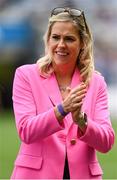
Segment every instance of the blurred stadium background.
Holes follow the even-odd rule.
[[[94,47],[95,65],[97,70],[101,72],[105,79],[107,83],[109,91],[109,106],[111,114],[113,126],[117,134],[117,131],[117,64],[117,0],[92,0],[94,1],[86,0],[45,0],[41,1],[37,0],[0,0],[0,179],[8,179],[10,176],[18,149],[20,143],[16,132],[14,118],[12,108],[12,86],[15,69],[19,66],[25,64],[35,63],[38,58],[42,56],[44,52],[43,45],[43,35],[45,31],[50,13],[52,9],[58,6],[66,6],[75,7],[84,10],[87,20],[92,30],[94,41]],[[104,170],[104,179],[117,179],[117,157],[116,153],[117,151],[117,147],[116,142],[112,150],[112,151],[107,154],[102,154],[98,153],[99,158],[101,163]]]

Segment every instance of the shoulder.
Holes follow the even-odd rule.
[[[104,77],[100,72],[96,71],[94,71],[92,75],[91,81],[90,84],[91,84],[95,87],[106,87],[107,85]]]
[[[39,75],[39,70],[37,64],[27,64],[25,65],[19,66],[16,70],[15,74],[16,74],[27,76],[31,76],[29,75],[33,76],[37,74]]]
[[[36,68],[36,64],[27,64],[25,65],[20,66],[15,70],[17,71],[26,72],[30,72],[31,70],[31,72],[35,70]]]
[[[14,76],[15,79],[20,79],[21,80],[22,79],[26,81],[29,81],[39,78],[40,76],[39,70],[37,64],[28,64],[20,66],[16,69]]]
[[[99,72],[98,71],[94,71],[92,75],[92,80],[95,81],[101,82],[105,82],[104,76]]]

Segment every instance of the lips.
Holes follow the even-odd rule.
[[[67,56],[69,53],[61,51],[57,51],[56,54],[62,56]]]

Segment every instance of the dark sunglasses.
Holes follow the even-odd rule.
[[[65,7],[67,8],[61,7],[56,7],[58,8],[54,8],[51,13],[51,16],[59,14],[63,12],[67,12],[72,16],[78,17],[82,15],[84,16],[84,15],[83,11],[82,11],[78,9],[73,8],[69,8]]]

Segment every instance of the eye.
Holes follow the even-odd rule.
[[[68,37],[65,37],[65,41],[70,42],[72,42],[76,40],[72,37],[70,36],[66,36]]]
[[[57,35],[52,35],[52,39],[57,41],[58,40],[61,38]]]

